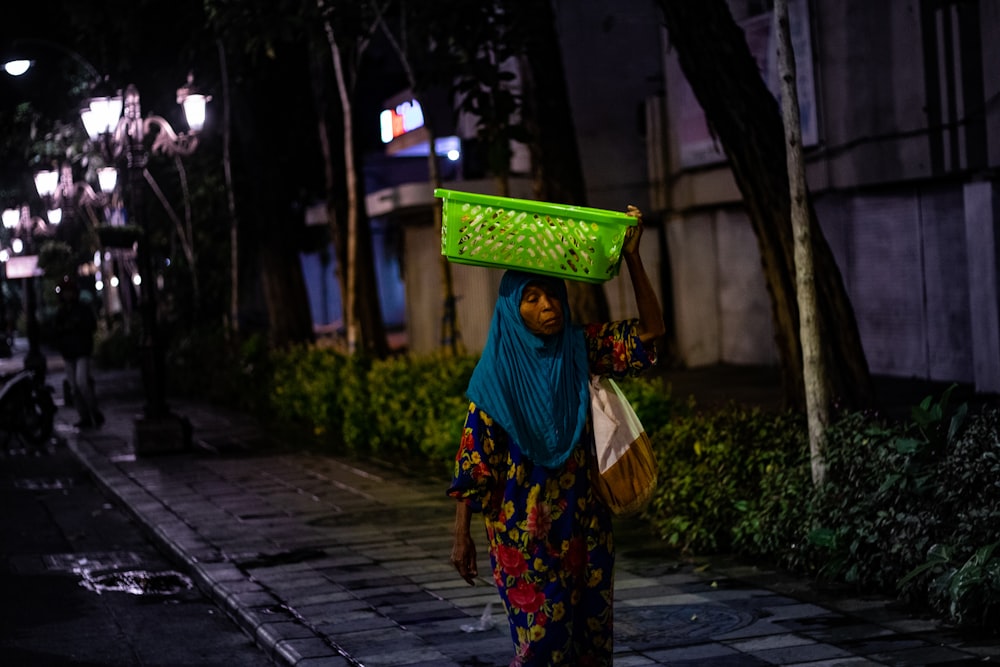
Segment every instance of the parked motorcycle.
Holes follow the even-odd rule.
[[[5,445],[15,438],[19,438],[27,444],[36,445],[44,444],[53,435],[54,419],[57,409],[53,397],[53,391],[34,371],[26,369],[0,377],[0,433]]]

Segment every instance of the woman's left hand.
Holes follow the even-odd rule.
[[[642,214],[641,210],[633,205],[627,205],[626,214],[637,219],[637,224],[628,228],[626,232],[623,251],[626,255],[633,255],[638,253],[639,243],[642,233],[643,225]]]

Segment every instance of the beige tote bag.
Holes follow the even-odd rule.
[[[625,516],[642,510],[650,500],[657,484],[657,467],[650,440],[627,399],[613,380],[603,376],[592,376],[590,383],[592,420],[594,432],[595,452],[592,479],[596,494],[616,516]]]

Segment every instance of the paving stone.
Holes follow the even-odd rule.
[[[358,659],[362,664],[383,667],[397,667],[421,665],[439,665],[449,662],[447,658],[436,649],[432,647],[421,647],[401,650],[394,650],[383,652],[379,652],[372,650],[366,650],[358,655]]]
[[[324,640],[314,637],[299,639],[285,639],[278,642],[274,648],[274,653],[278,661],[283,664],[295,665],[307,658],[331,657],[334,651]]]
[[[714,660],[721,657],[737,655],[741,652],[725,645],[712,642],[647,652],[647,659],[653,660],[652,664],[671,664],[675,661],[690,660],[702,660],[709,664],[714,664]],[[615,655],[615,665],[619,664],[618,656]]]
[[[796,663],[823,661],[836,658],[851,657],[851,653],[843,649],[826,644],[812,643],[808,644],[753,652],[751,654],[772,664],[785,665]]]
[[[728,642],[728,646],[737,651],[745,653],[756,653],[767,650],[803,646],[817,643],[815,641],[808,638],[790,634],[782,634],[740,641]]]
[[[400,625],[394,620],[376,612],[364,612],[358,611],[351,614],[347,614],[337,617],[330,617],[324,621],[320,621],[316,627],[317,632],[329,637],[336,637],[369,630],[377,630],[383,628],[395,628]]]

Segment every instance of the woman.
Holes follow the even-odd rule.
[[[74,427],[84,429],[102,426],[105,419],[99,408],[91,370],[91,358],[93,351],[97,320],[92,308],[81,300],[79,288],[74,278],[64,276],[57,289],[59,296],[59,305],[54,318],[55,344],[64,361],[69,393],[80,416]]]
[[[656,362],[652,342],[664,332],[662,313],[640,259],[641,213],[630,205],[628,213],[639,218],[639,225],[630,229],[623,252],[637,302],[639,319],[578,327],[571,322],[563,281],[512,270],[503,275],[488,340],[468,387],[470,403],[449,495],[458,499],[452,561],[461,576],[471,584],[478,575],[476,551],[470,531],[471,513],[482,512],[489,542],[493,576],[506,609],[516,655],[510,665],[566,666],[611,665],[613,646],[612,601],[613,546],[611,516],[592,492],[589,473],[592,445],[589,417],[589,374],[607,374],[620,378],[643,371]]]

